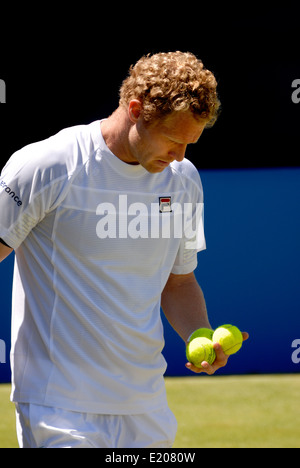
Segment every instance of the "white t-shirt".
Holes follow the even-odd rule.
[[[161,173],[151,175],[141,166],[128,165],[113,155],[106,145],[101,133],[101,121],[88,125],[69,128],[46,140],[27,146],[13,155],[3,170],[0,179],[0,237],[16,251],[13,292],[11,363],[12,367],[12,400],[62,408],[73,411],[108,414],[139,414],[158,409],[167,403],[163,376],[166,369],[166,363],[161,353],[164,346],[163,328],[160,313],[161,294],[170,274],[184,274],[192,272],[197,267],[197,252],[205,248],[202,213],[203,195],[199,173],[189,161],[175,162]],[[184,223],[180,208],[184,213]]]

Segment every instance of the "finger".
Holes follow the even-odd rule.
[[[191,363],[189,361],[186,365],[187,368],[193,372],[198,374],[203,373],[205,373],[209,375],[213,375],[218,368],[218,366],[215,370],[214,366],[210,365],[208,362],[204,361],[201,364],[201,368],[197,367]]]
[[[229,356],[225,354],[220,344],[216,342],[216,343],[213,344],[213,348],[214,348],[216,354],[216,358],[215,362],[217,361],[218,363],[223,361],[226,363],[228,359]]]
[[[196,366],[189,362],[185,364],[186,368],[195,373],[199,374],[203,372],[203,369],[201,368],[196,367]]]
[[[244,342],[245,341],[249,339],[249,334],[246,332],[242,332]]]
[[[213,375],[216,371],[217,369],[214,365],[210,365],[209,363],[204,361],[202,364],[201,362],[202,370],[203,368],[202,372],[204,372],[209,375]]]

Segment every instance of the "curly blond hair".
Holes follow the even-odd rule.
[[[120,105],[127,107],[131,99],[140,99],[143,103],[143,116],[146,123],[150,123],[155,119],[160,119],[175,111],[184,111],[191,110],[196,117],[207,121],[206,127],[212,127],[216,121],[220,110],[220,103],[217,93],[217,83],[213,73],[206,69],[201,61],[193,54],[189,52],[185,53],[177,51],[144,56],[135,65],[130,67],[129,75],[124,81],[120,90]]]

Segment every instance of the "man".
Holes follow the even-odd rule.
[[[12,400],[16,403],[18,439],[21,447],[172,447],[176,431],[176,420],[168,408],[163,377],[167,365],[161,353],[164,345],[160,305],[171,324],[186,343],[193,330],[202,327],[210,327],[202,291],[193,273],[197,265],[197,252],[205,248],[202,217],[203,193],[198,171],[184,157],[188,145],[197,143],[204,129],[216,122],[219,106],[215,78],[193,54],[176,52],[143,57],[131,70],[120,91],[120,106],[108,119],[67,129],[44,141],[27,146],[13,155],[3,170],[0,181],[0,261],[14,249],[16,254],[13,293],[12,342]],[[217,359],[212,366],[204,362],[201,369],[187,364],[191,371],[212,374],[226,363],[228,358],[216,343]]]

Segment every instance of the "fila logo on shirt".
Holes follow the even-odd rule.
[[[159,197],[159,201],[160,213],[168,213],[172,212],[171,201],[171,197]]]

